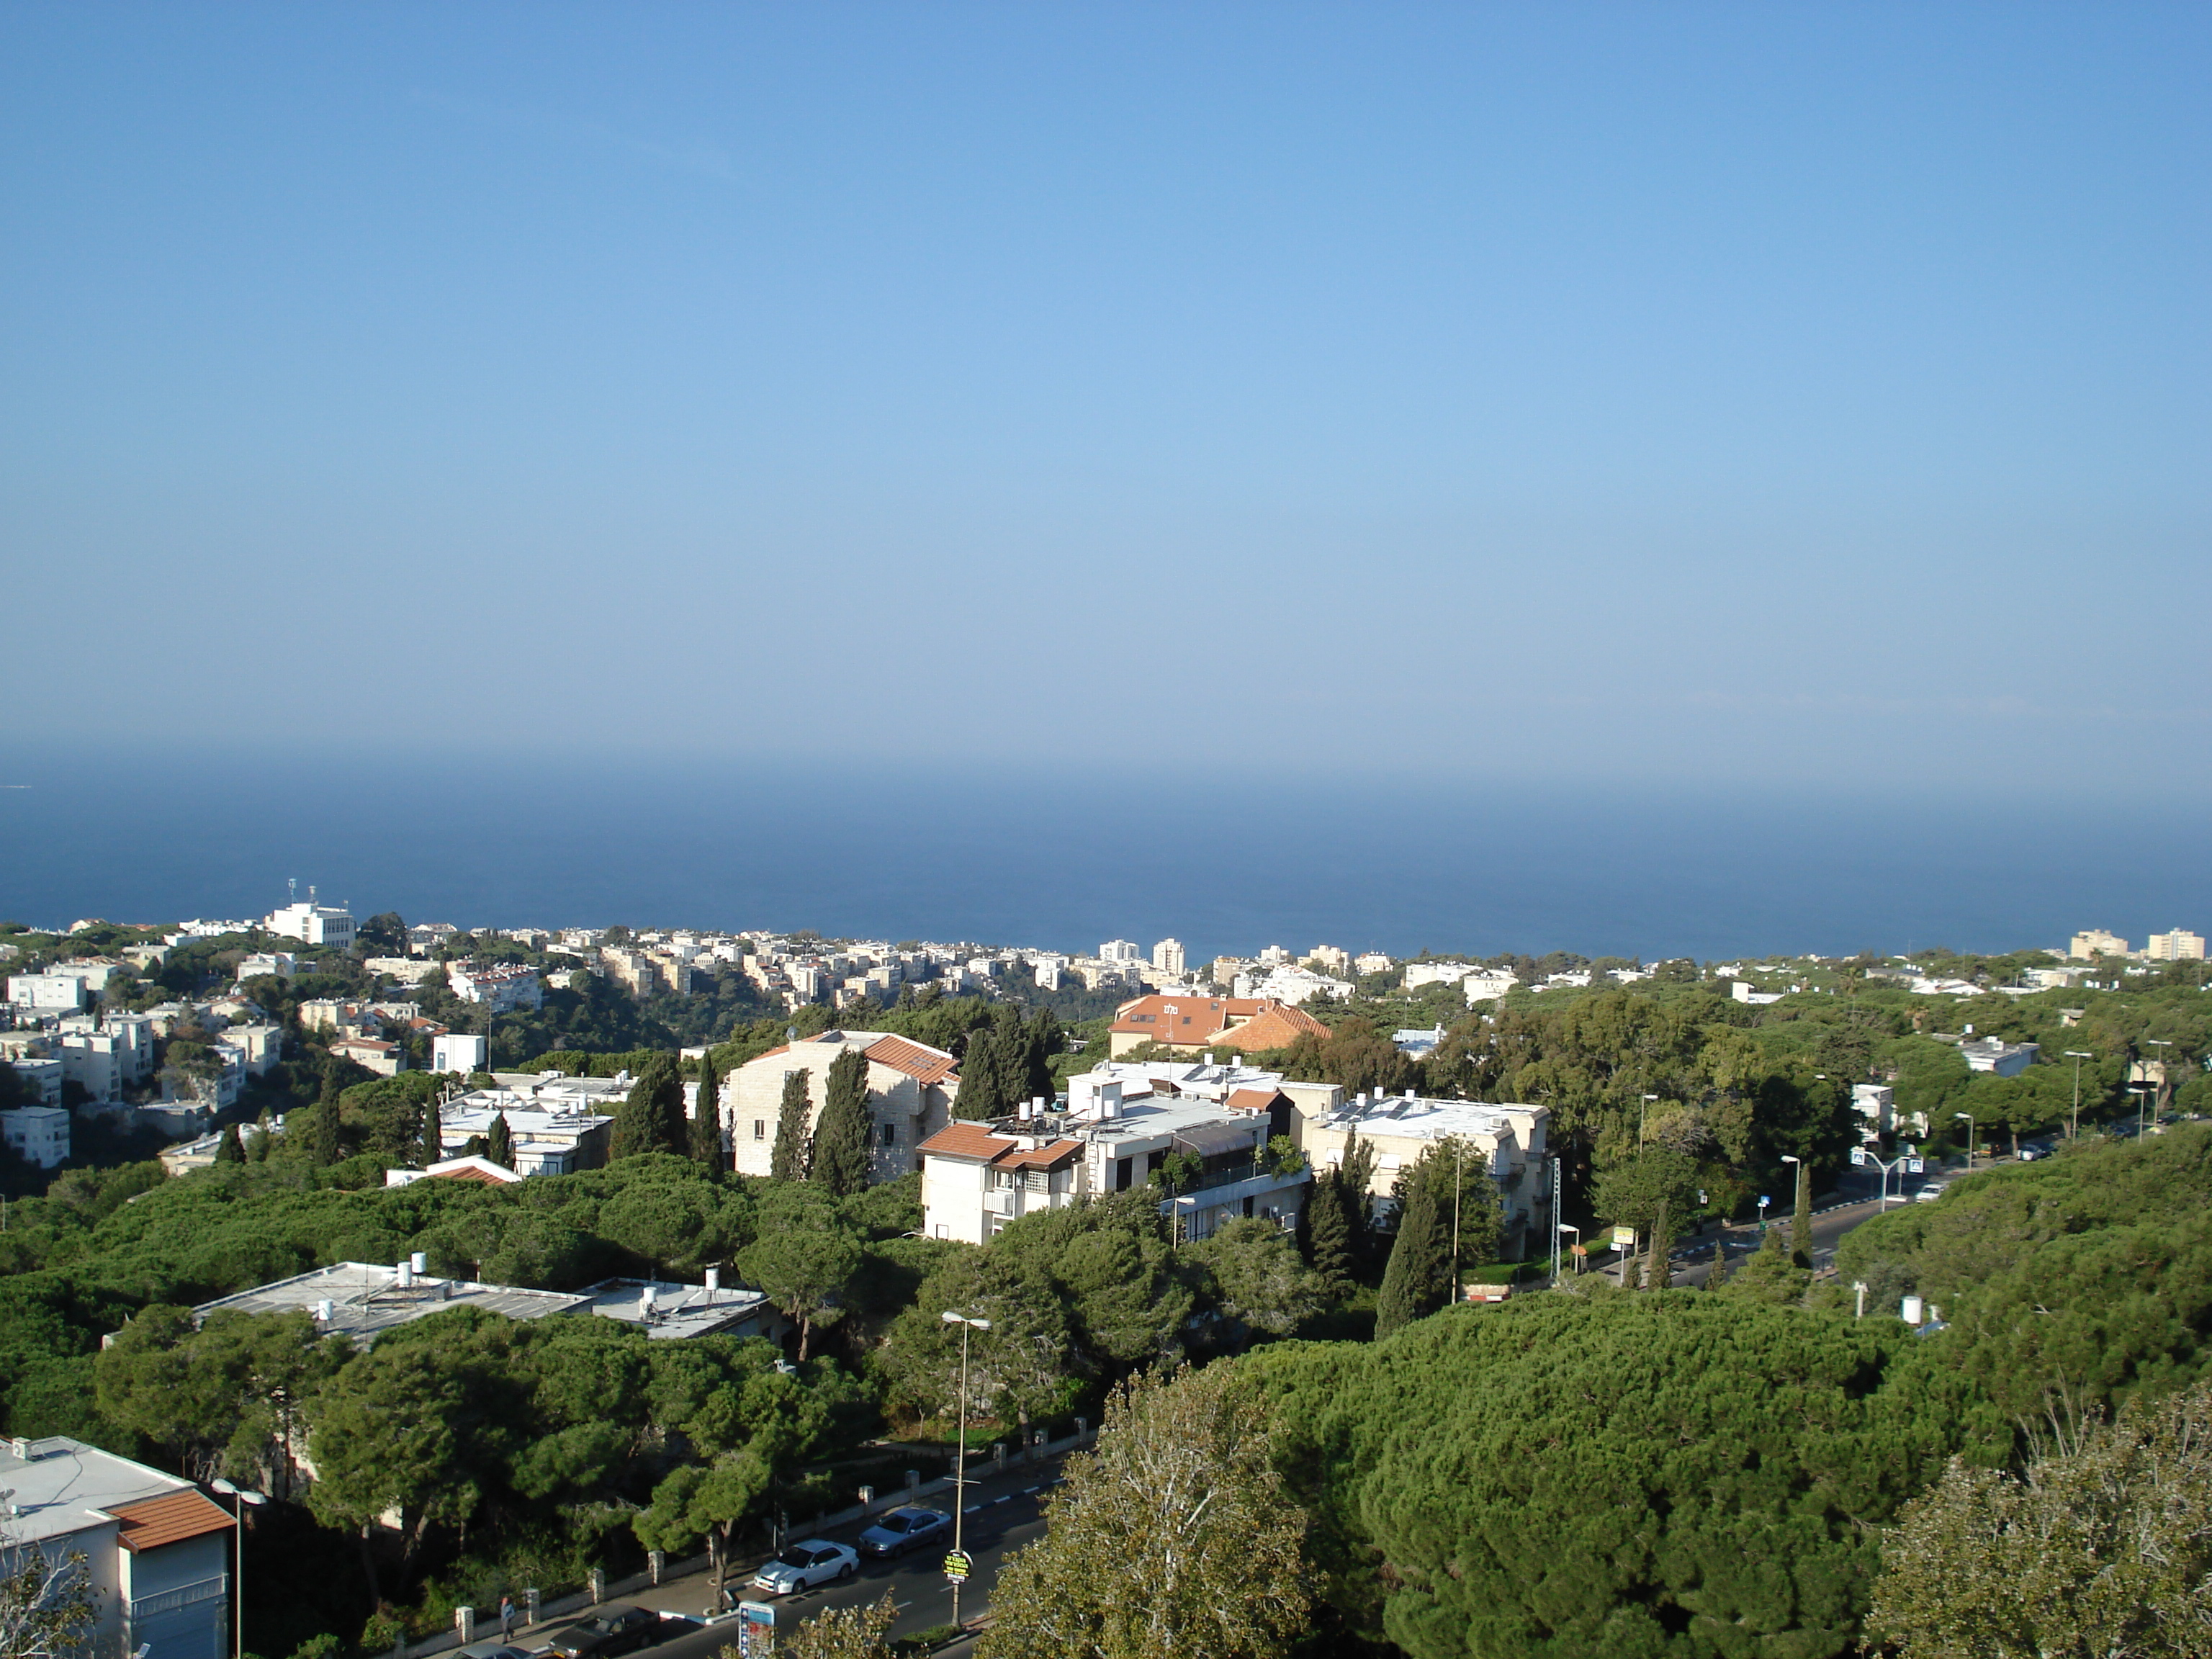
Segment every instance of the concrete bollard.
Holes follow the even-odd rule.
[[[875,1498],[875,1488],[870,1485],[864,1485],[859,1487],[859,1503],[864,1509],[873,1502]]]
[[[1006,1462],[1006,1446],[1005,1441],[1000,1441],[994,1443],[993,1453],[995,1471],[1003,1472]]]
[[[590,1570],[588,1577],[588,1591],[592,1603],[596,1606],[604,1602],[606,1597],[606,1579],[605,1569],[599,1566],[595,1566]]]
[[[905,1471],[905,1486],[909,1490],[917,1488],[921,1483],[921,1476],[920,1470],[911,1468]]]
[[[1088,1433],[1088,1423],[1085,1418],[1079,1416],[1075,1419],[1077,1443],[1081,1443],[1086,1439]]]
[[[455,1608],[455,1626],[461,1644],[465,1646],[476,1639],[476,1619],[474,1607],[463,1606]]]
[[[662,1583],[665,1561],[665,1553],[658,1548],[647,1552],[650,1582],[655,1588]]]
[[[539,1588],[532,1587],[526,1589],[524,1593],[524,1602],[526,1623],[534,1626],[541,1620],[542,1595]]]

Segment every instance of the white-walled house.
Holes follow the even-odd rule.
[[[0,1113],[0,1138],[28,1162],[44,1169],[55,1169],[68,1159],[71,1150],[70,1113],[58,1104],[17,1107]]]
[[[1255,1217],[1285,1228],[1296,1225],[1311,1178],[1305,1166],[1278,1173],[1267,1150],[1276,1123],[1267,1107],[1279,1097],[1273,1089],[1254,1088],[1232,1093],[1227,1101],[1178,1094],[1172,1085],[1131,1077],[1073,1079],[1068,1109],[993,1121],[951,1123],[924,1142],[922,1194],[925,1235],[981,1244],[1021,1215],[1068,1206],[1091,1197],[1143,1188],[1173,1154],[1198,1160],[1195,1174],[1158,1205],[1182,1239],[1203,1239],[1232,1219]]]
[[[1301,1146],[1316,1170],[1340,1168],[1347,1143],[1354,1133],[1378,1154],[1369,1188],[1386,1224],[1395,1204],[1394,1186],[1429,1147],[1450,1138],[1459,1138],[1486,1159],[1501,1198],[1501,1260],[1519,1260],[1526,1241],[1550,1225],[1550,1192],[1544,1166],[1548,1109],[1540,1104],[1476,1103],[1361,1093],[1333,1114],[1304,1121]]]
[[[232,1515],[187,1481],[64,1437],[0,1441],[0,1486],[8,1492],[7,1529],[15,1541],[57,1561],[81,1551],[95,1596],[96,1620],[86,1652],[102,1658],[151,1649],[151,1659],[225,1659],[234,1650],[230,1630]]]
[[[799,1072],[806,1074],[809,1134],[815,1129],[824,1105],[829,1070],[841,1054],[855,1050],[865,1055],[872,1145],[871,1180],[892,1181],[922,1168],[921,1145],[949,1122],[960,1082],[951,1054],[902,1037],[876,1032],[831,1030],[814,1037],[796,1039],[736,1068],[722,1084],[720,1106],[725,1133],[738,1173],[763,1176],[769,1173],[786,1078]]]

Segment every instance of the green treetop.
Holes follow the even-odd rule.
[[[825,1186],[832,1195],[842,1198],[860,1193],[868,1183],[872,1123],[867,1104],[867,1059],[858,1049],[848,1049],[832,1062],[826,1077],[824,1105],[815,1130],[810,1178]]]
[[[811,1105],[808,1090],[810,1073],[801,1070],[785,1075],[771,1156],[771,1176],[782,1182],[804,1180],[808,1169]]]

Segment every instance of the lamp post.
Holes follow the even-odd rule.
[[[2138,1099],[2138,1139],[2143,1134],[2145,1127],[2145,1117],[2148,1098],[2152,1091],[2148,1085],[2130,1085],[2127,1091],[2136,1096]]]
[[[210,1483],[212,1491],[233,1498],[236,1527],[234,1549],[236,1564],[234,1591],[236,1604],[234,1644],[235,1659],[243,1659],[243,1564],[245,1530],[243,1515],[246,1506],[259,1507],[268,1500],[264,1494],[240,1487],[226,1479],[217,1478]]]
[[[1660,1097],[1656,1094],[1644,1094],[1641,1096],[1641,1104],[1639,1109],[1639,1153],[1643,1146],[1649,1104],[1656,1102]]]
[[[1975,1134],[1974,1121],[1970,1114],[1964,1112],[1954,1112],[1954,1119],[1966,1121],[1969,1125],[1966,1149],[1966,1170],[1971,1173],[1973,1164]]]
[[[2170,1073],[2166,1061],[2162,1056],[2158,1062],[2160,1068],[2160,1079],[2155,1086],[2162,1109]],[[2145,1038],[2145,1046],[2172,1047],[2171,1040],[2149,1039]]]
[[[991,1321],[945,1310],[940,1315],[944,1322],[963,1327],[957,1449],[955,1485],[956,1494],[954,1554],[960,1556],[964,1535],[965,1432],[968,1406],[969,1354],[971,1330],[990,1330]],[[951,1577],[952,1623],[957,1629],[960,1625],[959,1602],[962,1578]]]
[[[2065,1055],[2075,1060],[2073,1086],[2073,1100],[2069,1126],[2069,1139],[2078,1139],[2078,1116],[2079,1113],[2081,1061],[2095,1056],[2087,1051],[2063,1051]]]
[[[1804,1170],[1800,1158],[1796,1155],[1781,1154],[1781,1162],[1798,1167],[1793,1182],[1793,1213],[1791,1246],[1793,1252],[1804,1252],[1809,1261],[1809,1241],[1796,1237],[1797,1209],[1794,1200],[1796,1188],[1804,1180]]]
[[[1908,1144],[1899,1158],[1886,1163],[1864,1146],[1851,1151],[1851,1161],[1857,1165],[1874,1164],[1881,1173],[1880,1206],[1885,1212],[1888,1200],[1887,1181],[1889,1173],[1917,1156],[1914,1149]],[[1900,1200],[1902,1200],[1902,1175],[1900,1175]]]
[[[1576,1243],[1579,1244],[1579,1228],[1574,1225],[1559,1223],[1555,1232],[1571,1233],[1576,1235]],[[1555,1234],[1553,1283],[1555,1286],[1559,1277],[1559,1254]]]

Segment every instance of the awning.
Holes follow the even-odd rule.
[[[1252,1123],[1203,1125],[1174,1133],[1173,1143],[1176,1150],[1206,1157],[1219,1156],[1234,1152],[1249,1154],[1254,1151],[1255,1133]]]

